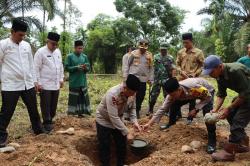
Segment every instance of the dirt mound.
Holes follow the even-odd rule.
[[[51,166],[55,165],[64,166],[80,165],[84,166],[99,165],[97,146],[97,140],[95,130],[93,129],[94,119],[90,118],[62,117],[55,122],[55,131],[72,127],[76,130],[74,135],[64,135],[53,133],[49,135],[42,134],[44,135],[35,136],[29,133],[16,141],[22,146],[17,151],[9,154],[0,154],[1,161],[1,165],[15,166],[20,165]],[[250,153],[241,154],[237,155],[236,162],[230,163],[213,163],[210,156],[205,151],[206,147],[207,137],[205,126],[201,123],[193,124],[189,126],[186,125],[182,122],[178,122],[176,125],[165,131],[160,131],[158,125],[153,126],[149,131],[137,137],[145,139],[150,142],[151,147],[148,154],[143,156],[137,156],[132,153],[128,147],[128,158],[127,160],[128,164],[138,166],[148,166],[181,165],[233,165],[249,165],[250,161]],[[194,140],[200,141],[204,144],[201,149],[194,153],[188,154],[182,154],[181,149],[182,145],[188,144]],[[228,133],[223,131],[224,127],[218,130],[218,141],[224,140]],[[115,163],[115,149],[112,147],[112,163]],[[145,123],[148,119],[142,119],[141,122]]]

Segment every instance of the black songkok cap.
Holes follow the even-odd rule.
[[[165,90],[167,93],[171,93],[175,91],[179,88],[179,84],[177,79],[175,78],[169,78],[164,85]]]
[[[50,40],[58,42],[60,39],[60,35],[54,32],[49,32],[47,38]]]
[[[27,23],[18,18],[15,18],[12,22],[12,29],[15,31],[19,31],[26,32],[28,28],[28,27]]]
[[[78,40],[74,42],[74,46],[76,47],[79,46],[83,46],[83,41],[79,40]]]
[[[126,83],[127,88],[129,88],[129,89],[134,91],[138,91],[140,87],[140,82],[139,78],[132,74],[129,74],[127,78]]]
[[[182,40],[191,40],[192,42],[193,38],[192,33],[184,33],[186,34],[182,34]]]

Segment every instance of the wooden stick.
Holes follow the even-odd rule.
[[[46,151],[42,151],[38,156],[34,157],[32,161],[30,162],[28,166],[32,166],[38,158],[40,158],[45,152]]]

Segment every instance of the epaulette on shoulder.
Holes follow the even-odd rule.
[[[178,53],[183,53],[181,52],[185,51],[185,48],[183,48],[179,50]]]
[[[146,50],[146,54],[152,57],[153,57],[153,54],[151,52],[147,51]]]
[[[172,59],[173,59],[175,58],[171,55],[167,55]]]
[[[131,57],[131,55],[134,56],[140,56],[140,53],[138,49],[133,51],[132,51],[130,55]]]

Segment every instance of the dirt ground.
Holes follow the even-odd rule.
[[[27,134],[19,139],[15,141],[21,145],[16,151],[8,154],[0,154],[1,166],[48,166],[86,166],[99,165],[98,157],[96,133],[93,127],[94,118],[81,118],[64,116],[56,120],[55,127],[55,131],[72,127],[76,130],[74,135],[62,135],[54,132],[49,135],[44,134],[37,136],[31,134]],[[176,166],[183,165],[187,166],[204,165],[204,166],[211,165],[225,165],[240,166],[238,165],[250,166],[250,153],[241,154],[237,154],[235,162],[228,163],[216,162],[217,163],[212,162],[211,157],[205,152],[207,136],[204,123],[195,120],[192,124],[188,126],[185,124],[183,119],[174,126],[169,129],[161,132],[158,125],[154,125],[149,131],[137,137],[145,139],[150,142],[150,146],[148,154],[138,156],[133,154],[128,146],[128,153],[127,164],[135,166]],[[182,145],[188,144],[194,140],[202,141],[203,145],[201,149],[194,153],[188,154],[182,154],[181,149]],[[217,132],[218,138],[218,142],[225,140],[228,135],[227,130],[225,126],[219,126]],[[112,162],[114,165],[115,153],[114,155],[115,150],[113,147],[112,152]],[[141,123],[145,123],[148,119],[146,117],[140,120]],[[166,121],[166,117],[162,121]]]

